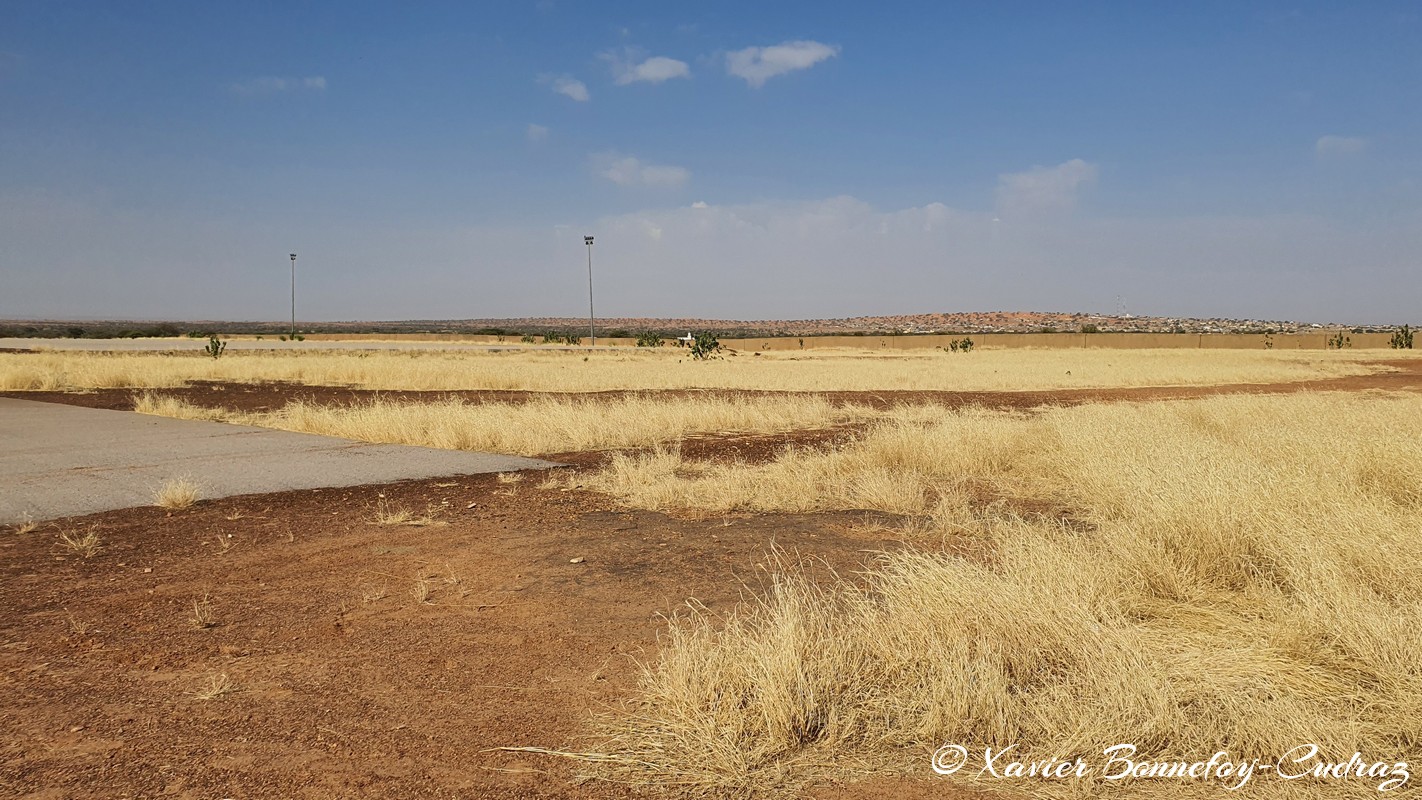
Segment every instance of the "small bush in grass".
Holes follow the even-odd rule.
[[[1408,325],[1404,325],[1391,336],[1390,345],[1392,349],[1413,349],[1413,333]]]
[[[710,333],[698,333],[693,338],[690,348],[692,357],[698,360],[707,360],[716,355],[723,348],[715,335]]]
[[[636,344],[637,347],[660,347],[665,343],[660,335],[651,331],[645,331],[637,335]]]

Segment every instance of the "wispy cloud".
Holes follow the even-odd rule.
[[[626,85],[637,82],[657,84],[676,78],[690,78],[690,66],[685,62],[668,57],[658,56],[642,59],[642,53],[628,47],[622,51],[610,50],[602,53],[598,56],[610,64],[616,85]]]
[[[550,131],[548,127],[530,122],[525,129],[525,138],[531,142],[540,142],[544,141],[548,138]]]
[[[539,82],[550,86],[554,92],[564,95],[578,102],[589,102],[590,94],[586,86],[583,82],[565,74],[566,75],[543,75],[539,77]]]
[[[1357,154],[1366,150],[1368,143],[1367,139],[1360,137],[1356,137],[1333,135],[1326,135],[1319,138],[1315,144],[1315,154],[1321,157],[1344,156]]]
[[[1097,166],[1079,159],[1073,159],[1052,167],[1037,167],[1021,172],[1000,174],[996,196],[997,208],[1000,214],[1011,215],[1068,211],[1076,206],[1079,190],[1095,182],[1098,172]]]
[[[327,89],[327,79],[323,76],[313,76],[297,78],[287,77],[264,76],[234,83],[230,87],[233,92],[242,95],[251,95],[270,94],[290,91],[309,90],[321,91]]]
[[[838,45],[831,45],[808,40],[786,42],[768,47],[750,47],[726,54],[726,67],[729,74],[742,78],[751,86],[759,89],[769,78],[800,70],[807,69],[823,61],[837,56],[841,49]]]
[[[642,186],[658,188],[674,188],[684,185],[690,179],[691,173],[685,168],[677,166],[649,164],[631,156],[625,156],[614,153],[603,153],[592,156],[593,169],[601,176],[621,186]]]

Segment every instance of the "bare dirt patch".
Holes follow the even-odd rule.
[[[175,512],[142,508],[46,523],[30,533],[0,533],[0,671],[4,676],[0,795],[145,796],[621,797],[620,787],[574,781],[575,765],[559,759],[490,750],[502,746],[576,747],[588,713],[629,693],[637,659],[650,654],[663,619],[693,598],[715,611],[730,608],[749,591],[760,591],[772,545],[847,572],[896,542],[863,513],[677,519],[651,512],[620,510],[594,494],[538,489],[538,474],[510,486],[490,476],[223,499]],[[381,503],[431,512],[449,524],[436,527],[390,527],[371,524]],[[61,532],[81,530],[99,535],[105,547],[93,558],[79,558],[56,544]]]

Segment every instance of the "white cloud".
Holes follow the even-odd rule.
[[[321,91],[327,89],[327,79],[323,76],[314,76],[299,78],[268,76],[264,76],[232,84],[230,88],[235,93],[242,95],[251,95],[270,94],[289,91],[306,90]]]
[[[550,131],[548,127],[530,122],[526,127],[525,134],[526,139],[531,142],[539,142],[544,141],[548,138]]]
[[[1068,211],[1075,207],[1079,190],[1095,182],[1098,171],[1097,166],[1079,159],[1073,159],[1053,167],[1035,167],[1028,171],[1000,175],[996,197],[997,211],[1005,216]]]
[[[616,85],[626,85],[636,82],[643,82],[656,84],[675,78],[690,78],[689,65],[685,62],[667,57],[657,56],[640,60],[641,54],[629,47],[620,53],[616,51],[606,51],[599,56],[610,64]]]
[[[840,47],[813,41],[790,41],[767,47],[750,47],[726,54],[726,67],[729,74],[742,78],[753,87],[760,88],[769,78],[799,70],[806,69],[820,62],[836,56],[840,53]]]
[[[551,86],[554,92],[564,95],[578,102],[586,102],[590,100],[590,94],[585,84],[569,75],[544,75],[539,77],[539,82]]]
[[[644,186],[658,188],[674,188],[684,185],[690,178],[690,171],[680,166],[656,165],[643,162],[637,158],[610,153],[593,155],[594,169],[602,176],[622,186]]]
[[[1354,155],[1363,152],[1369,143],[1366,138],[1334,135],[1326,135],[1319,138],[1315,144],[1315,154],[1322,157]]]

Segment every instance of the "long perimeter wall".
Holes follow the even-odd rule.
[[[971,338],[975,347],[994,349],[1027,348],[1074,348],[1141,349],[1177,348],[1198,349],[1264,349],[1267,342],[1274,349],[1326,349],[1328,339],[1337,334],[1333,331],[1294,334],[1274,334],[1267,337],[1263,334],[1075,333],[992,333],[965,335],[841,336],[794,338],[721,339],[722,344],[737,350],[776,350],[839,347],[896,350],[947,348],[954,339]],[[1390,348],[1391,333],[1345,333],[1352,349]]]
[[[776,351],[806,349],[841,348],[880,350],[905,350],[947,348],[954,339],[971,338],[976,347],[992,349],[1028,348],[1185,349],[1264,349],[1267,341],[1276,350],[1322,350],[1327,348],[1327,341],[1340,331],[1320,330],[1314,332],[1294,334],[1265,334],[1073,333],[997,333],[942,335],[774,337],[750,338],[721,338],[721,344],[738,351]],[[497,344],[519,344],[519,337],[447,334],[316,334],[306,334],[308,340],[437,341]],[[1342,331],[1352,349],[1386,349],[1390,347],[1391,333],[1352,333]],[[634,346],[636,340],[623,338],[611,339],[598,337],[597,345]],[[585,335],[581,343],[588,344],[589,340]]]

